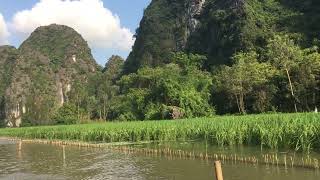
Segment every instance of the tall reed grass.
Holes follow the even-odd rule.
[[[236,116],[224,116],[209,118],[204,118],[190,119],[171,121],[152,121],[130,122],[116,122],[78,125],[51,126],[8,129],[0,129],[0,136],[5,137],[12,137],[32,139],[65,140],[91,142],[128,142],[151,141],[179,141],[192,140],[207,141],[213,144],[222,146],[229,145],[256,145],[269,148],[283,148],[307,151],[320,148],[320,114],[310,113],[301,113],[299,114],[272,114],[258,115]]]

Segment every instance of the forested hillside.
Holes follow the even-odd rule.
[[[182,52],[201,55],[207,57],[201,65],[201,69],[212,74],[213,80],[210,102],[219,114],[228,113],[256,113],[272,111],[282,111],[289,112],[314,110],[319,104],[319,49],[320,27],[318,22],[320,17],[320,1],[312,0],[303,1],[295,0],[209,0],[204,1],[188,0],[176,1],[173,6],[165,6],[169,1],[163,0],[154,2],[146,9],[144,17],[136,33],[137,39],[133,50],[126,63],[125,72],[131,72],[140,67],[148,66],[152,67],[161,66],[172,61],[167,57],[170,46],[172,52]],[[191,14],[192,18],[197,22],[190,34],[184,33],[186,41],[182,49],[175,46],[178,42],[164,45],[165,37],[173,37],[179,32],[186,32],[188,25],[183,23],[172,23],[172,19],[179,19],[177,14],[174,18],[164,15],[171,10],[176,12],[176,6],[185,7],[182,18],[188,16],[188,6],[193,2],[199,5],[196,13]],[[152,45],[153,51],[149,50],[145,45]],[[165,24],[171,24],[171,26],[162,26]],[[171,33],[173,26],[175,33]],[[187,23],[189,21],[180,21]]]
[[[315,111],[320,105],[320,24],[320,2],[315,0],[153,0],[146,10],[135,35],[136,41],[126,62],[120,56],[112,56],[103,67],[99,67],[93,59],[88,45],[77,32],[65,26],[53,25],[38,28],[17,50],[9,47],[1,47],[0,52],[0,111],[0,119],[5,119],[6,124],[12,126],[48,124],[71,124],[91,120],[147,120],[187,118],[235,113],[239,114],[277,112],[296,112]]]

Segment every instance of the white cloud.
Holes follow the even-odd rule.
[[[130,50],[134,42],[133,35],[130,30],[121,26],[119,17],[113,14],[109,9],[105,8],[101,0],[41,0],[34,5],[32,9],[20,11],[15,14],[11,23],[13,30],[26,35],[30,34],[37,27],[55,23],[58,24],[66,25],[73,28],[81,34],[88,42],[91,47],[96,48],[113,48],[121,50]]]
[[[10,32],[8,32],[6,23],[1,13],[0,14],[0,45],[7,44],[8,44],[7,37],[8,39],[9,33]]]

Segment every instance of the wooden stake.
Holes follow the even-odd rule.
[[[20,153],[22,149],[22,139],[21,141],[20,139],[18,149]]]
[[[216,180],[223,180],[223,175],[222,171],[221,162],[219,161],[215,161],[214,164],[215,166]]]
[[[62,146],[63,154],[63,166],[66,167],[66,158],[65,145]]]

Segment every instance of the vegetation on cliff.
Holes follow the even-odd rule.
[[[17,54],[17,50],[13,47],[9,46],[1,46],[0,48],[0,126],[4,125],[3,124],[3,122],[1,122],[5,117],[5,102],[6,104],[5,97],[5,93],[6,89],[9,85],[11,81],[12,72],[14,67],[14,64],[17,58],[18,52]]]
[[[7,73],[6,76],[11,78],[6,90],[5,97],[5,113],[6,123],[12,126],[19,126],[21,121],[25,124],[52,124],[52,118],[54,113],[67,101],[75,101],[79,100],[73,92],[78,92],[75,88],[76,82],[80,82],[85,86],[89,78],[94,74],[97,69],[97,65],[92,56],[89,48],[85,40],[73,29],[66,26],[56,25],[52,25],[37,28],[26,41],[24,41],[17,51],[18,56],[15,61],[11,74]]]
[[[186,29],[187,25],[184,17],[186,13],[186,9],[185,4],[187,0],[175,0],[171,1],[163,0],[156,0],[151,2],[151,3],[145,11],[144,16],[140,23],[140,27],[137,29],[135,37],[136,37],[136,41],[132,51],[129,56],[125,64],[125,72],[127,73],[136,72],[140,68],[144,66],[150,66],[152,67],[169,63],[168,58],[170,53],[181,50],[185,42],[186,36]]]

